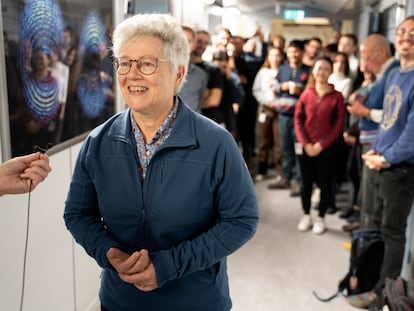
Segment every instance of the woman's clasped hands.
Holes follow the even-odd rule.
[[[130,255],[127,253],[117,248],[110,248],[107,253],[107,258],[111,264],[118,273],[120,278],[125,282],[132,284],[141,291],[148,292],[158,288],[158,284],[155,269],[153,263],[152,263],[147,250],[136,251]]]

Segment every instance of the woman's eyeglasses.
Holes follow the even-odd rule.
[[[145,56],[138,59],[130,59],[122,57],[114,58],[113,65],[117,73],[121,75],[125,75],[129,73],[132,67],[132,64],[135,62],[139,72],[145,75],[150,75],[155,73],[157,69],[159,62],[170,62],[167,60],[151,57]]]

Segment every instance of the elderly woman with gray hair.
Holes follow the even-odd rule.
[[[90,133],[79,153],[66,202],[64,217],[66,225],[75,238],[103,269],[100,294],[102,310],[199,310],[231,310],[231,301],[229,296],[226,257],[242,246],[254,235],[258,221],[258,205],[252,180],[233,137],[223,128],[192,110],[176,95],[184,82],[190,55],[188,43],[180,25],[170,15],[156,14],[135,15],[122,22],[115,30],[113,36],[114,65],[122,95],[129,108],[114,116]]]

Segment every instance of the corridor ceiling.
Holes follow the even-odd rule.
[[[275,10],[277,10],[277,6],[285,8],[298,9],[310,9],[314,12],[319,12],[321,17],[335,16],[341,13],[346,13],[348,14],[359,9],[363,5],[375,2],[374,0],[221,0],[224,6],[235,6],[241,10],[244,14],[254,14],[261,15],[267,12],[274,14]]]

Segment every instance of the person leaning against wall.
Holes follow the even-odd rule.
[[[32,154],[16,157],[15,157],[5,162],[0,165],[0,196],[7,194],[20,194],[28,192],[36,188],[40,182],[42,182],[48,175],[51,170],[48,155],[37,152]]]
[[[66,225],[75,238],[103,269],[99,296],[102,310],[120,311],[133,310],[231,310],[231,304],[229,293],[226,257],[245,244],[255,233],[258,222],[258,205],[253,182],[235,140],[228,131],[188,107],[177,94],[185,80],[190,55],[188,42],[180,25],[168,14],[144,14],[131,17],[116,27],[113,36],[114,64],[122,95],[129,108],[111,118],[90,133],[79,153],[66,202],[64,217]]]

